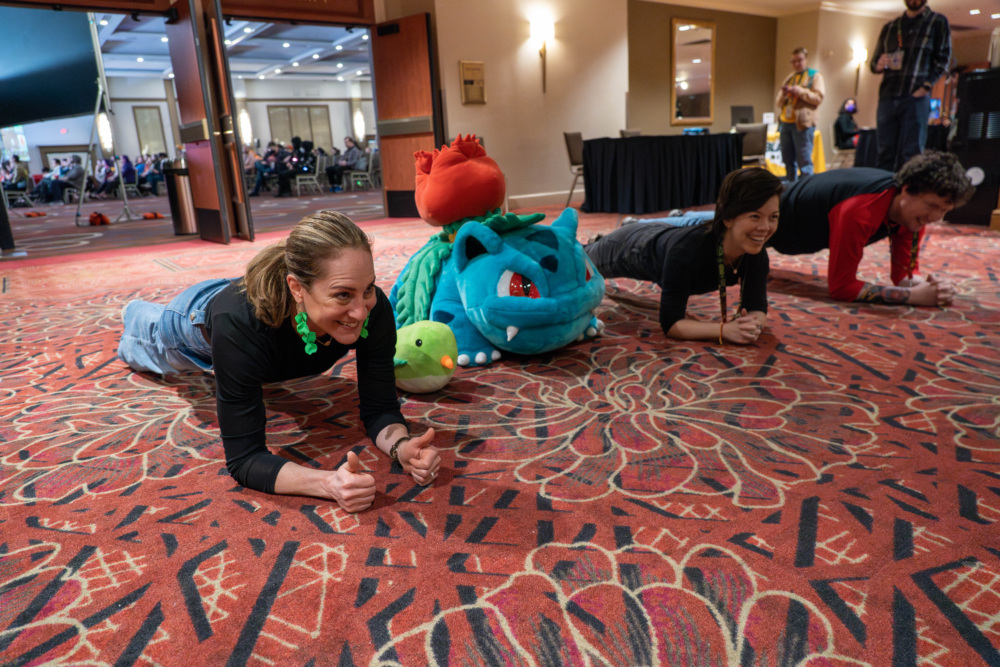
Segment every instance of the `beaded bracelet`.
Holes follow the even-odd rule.
[[[394,443],[390,449],[389,454],[391,459],[398,462],[398,453],[397,451],[399,447],[403,442],[411,440],[411,437],[407,436],[403,436]]]

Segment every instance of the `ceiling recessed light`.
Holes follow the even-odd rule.
[[[293,67],[297,67],[299,66],[299,62],[293,62],[292,65]]]
[[[969,11],[970,15],[976,15],[980,14],[980,10],[978,9],[973,9]]]
[[[166,43],[168,42],[168,37],[164,36],[162,37],[161,38],[161,42]]]
[[[138,57],[137,60],[137,62],[141,63],[144,62],[144,58],[140,57]]]
[[[339,68],[343,68],[344,67],[343,63],[337,63],[337,67]]]
[[[238,77],[237,78],[241,80],[243,79],[243,75],[238,75]]]
[[[320,57],[319,54],[313,54],[312,58],[314,59],[318,59]]]
[[[991,19],[1000,19],[1000,13],[994,13],[992,14],[991,15]]]
[[[699,64],[703,61],[699,58],[697,59],[693,59],[692,62],[694,64]]]
[[[226,39],[225,42],[226,45],[231,45],[232,43],[233,42],[229,39]]]
[[[342,82],[345,79],[341,76],[339,76],[338,75],[337,80]]]
[[[343,46],[338,44],[335,48],[338,51],[343,50]]]
[[[175,77],[174,73],[169,73],[168,76],[168,78],[173,79]]]
[[[290,43],[286,42],[284,42],[282,46],[284,47],[282,48],[288,48],[290,47]]]
[[[370,37],[366,34],[365,34],[363,35],[362,36],[362,40],[368,40],[369,38]]]
[[[254,30],[253,29],[249,27],[246,27],[243,29],[244,33],[250,33]]]
[[[260,75],[257,77],[261,80],[265,79],[265,76],[264,75]]]
[[[99,21],[99,25],[103,26],[107,26],[109,21],[101,19],[103,20]]]
[[[361,76],[363,73],[363,71],[362,70],[358,70],[356,73],[357,76]]]
[[[283,71],[279,68],[277,68],[274,70],[275,74],[279,74]]]

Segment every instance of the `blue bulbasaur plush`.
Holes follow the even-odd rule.
[[[399,327],[427,319],[450,325],[458,344],[458,365],[483,365],[499,359],[502,351],[520,354],[535,354],[554,350],[580,339],[597,336],[604,327],[594,314],[604,295],[604,280],[591,263],[576,237],[578,222],[576,209],[566,209],[550,226],[538,224],[545,214],[524,215],[494,213],[446,225],[407,262],[389,295]]]

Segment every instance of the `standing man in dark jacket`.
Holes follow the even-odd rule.
[[[904,0],[907,8],[902,15],[883,26],[870,65],[872,73],[884,74],[880,88],[877,115],[878,168],[894,172],[912,157],[923,151],[926,143],[927,125],[930,112],[930,93],[935,83],[948,72],[951,56],[951,41],[949,24],[944,16],[929,9],[926,0]]]

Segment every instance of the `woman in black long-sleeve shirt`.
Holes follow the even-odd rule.
[[[265,442],[266,420],[262,384],[320,374],[353,349],[356,354],[361,417],[368,434],[378,448],[400,462],[419,484],[428,484],[436,477],[441,458],[433,445],[434,429],[411,439],[397,400],[394,381],[395,322],[389,300],[377,286],[369,239],[354,223],[339,213],[323,211],[304,218],[286,240],[263,250],[250,263],[243,279],[205,281],[183,292],[166,306],[140,301],[130,302],[123,311],[125,329],[118,350],[119,357],[134,369],[165,374],[198,369],[215,371],[218,416],[229,472],[241,485],[270,493],[318,496],[335,499],[347,512],[366,509],[375,497],[373,477],[359,473],[357,456],[349,452],[347,463],[336,471],[310,469],[268,452]]]
[[[696,226],[678,227],[668,223],[638,221],[622,227],[586,246],[585,251],[604,278],[625,277],[654,282],[661,287],[659,318],[662,329],[667,336],[684,340],[716,339],[741,344],[753,343],[766,325],[767,300],[766,285],[769,266],[765,244],[777,228],[779,199],[783,184],[765,169],[752,168],[735,171],[727,175],[720,188],[714,219]],[[715,291],[719,291],[721,316],[718,324],[695,320],[686,316],[687,300],[692,295]],[[730,319],[726,302],[726,286],[741,284],[740,301],[735,316]]]

